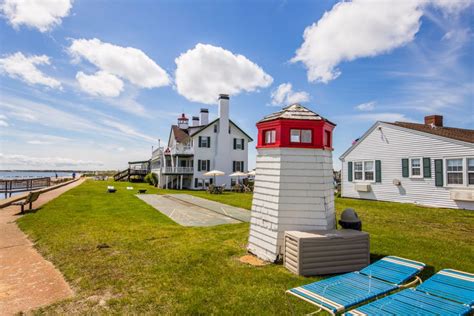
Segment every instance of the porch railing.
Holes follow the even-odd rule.
[[[163,169],[163,173],[168,174],[192,174],[193,172],[193,167],[166,167],[164,168]]]

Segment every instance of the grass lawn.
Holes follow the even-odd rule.
[[[106,182],[88,181],[80,186],[67,192],[38,210],[19,219],[19,225],[35,242],[41,253],[61,270],[76,292],[75,297],[38,311],[49,313],[220,314],[300,314],[314,311],[311,305],[284,294],[286,289],[319,279],[294,276],[279,264],[256,268],[239,263],[238,258],[245,254],[249,224],[224,225],[213,227],[187,228],[178,225],[134,196],[135,191],[124,190],[130,183],[115,183],[118,193],[105,194]],[[371,233],[371,251],[374,258],[386,255],[397,255],[424,262],[429,265],[422,277],[427,277],[436,271],[446,267],[474,272],[474,253],[473,249],[474,213],[467,211],[425,208],[412,205],[344,199],[336,199],[338,213],[346,207],[354,207],[363,221],[363,229]],[[226,193],[222,195],[208,195],[203,192],[188,191],[187,193],[250,209],[252,195]],[[135,188],[147,188],[149,193],[166,193],[145,184],[134,184]],[[98,249],[96,245],[106,243],[111,248]]]

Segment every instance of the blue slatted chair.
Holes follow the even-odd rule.
[[[448,269],[444,269],[439,272],[417,287],[404,290],[375,301],[350,311],[345,314],[357,316],[368,315],[466,315],[473,311],[474,305],[474,275],[469,273]]]
[[[419,278],[408,284],[404,284],[418,274],[425,266],[423,263],[394,256],[387,256],[359,271],[332,277],[327,279],[291,289],[286,292],[319,307],[319,312],[322,308],[332,314],[340,313],[354,306],[403,287],[410,286],[418,282]]]

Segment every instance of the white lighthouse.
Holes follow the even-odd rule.
[[[274,262],[279,260],[283,251],[283,244],[284,232],[290,230],[306,231],[311,230],[326,230],[335,228],[334,188],[332,157],[332,134],[335,124],[329,121],[312,111],[298,104],[293,104],[280,111],[267,116],[257,123],[258,133],[256,172],[248,250],[263,260]]]

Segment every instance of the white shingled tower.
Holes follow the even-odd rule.
[[[335,124],[299,104],[293,104],[280,111],[267,116],[257,123],[258,137],[255,185],[252,207],[252,214],[248,250],[262,259],[273,262],[280,260],[283,250],[283,244],[284,232],[290,230],[326,230],[335,228],[334,185],[332,158],[332,134]]]

